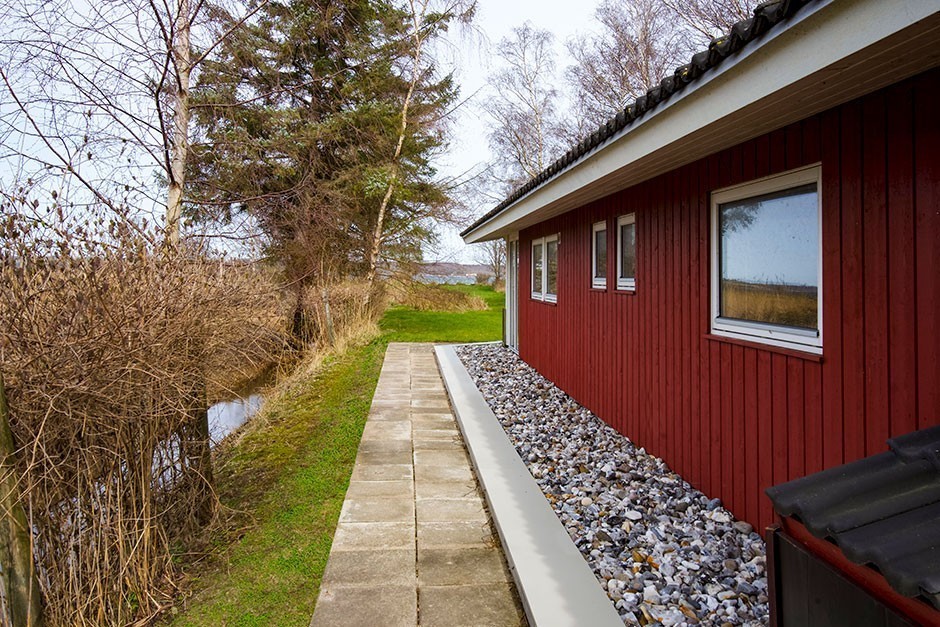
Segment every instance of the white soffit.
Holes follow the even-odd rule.
[[[935,0],[907,0],[898,3],[881,0],[838,0],[803,8],[804,12],[770,30],[762,39],[745,48],[572,165],[464,236],[467,243],[491,240],[532,225],[704,157],[897,82],[940,64],[940,4]]]

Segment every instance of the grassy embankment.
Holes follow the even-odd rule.
[[[183,604],[172,624],[190,626],[307,625],[313,610],[334,532],[387,344],[391,342],[462,342],[500,340],[503,295],[487,287],[463,286],[451,288],[484,298],[489,309],[462,313],[421,311],[399,306],[390,308],[380,322],[381,335],[326,358],[312,376],[293,376],[293,382],[283,385],[237,442],[220,452],[216,463],[222,503],[240,522],[241,529],[218,541],[213,553],[201,563],[187,569],[193,578],[183,586],[193,593]]]

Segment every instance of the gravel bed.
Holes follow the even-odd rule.
[[[769,618],[764,542],[748,523],[736,520],[716,499],[709,499],[668,468],[662,460],[647,453],[585,409],[507,349],[497,344],[458,346],[458,354],[518,452],[627,625],[765,625]]]

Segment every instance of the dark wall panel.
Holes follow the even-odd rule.
[[[884,450],[886,438],[940,423],[940,124],[933,110],[940,95],[940,71],[935,70],[714,155],[522,231],[520,265],[520,356],[603,419],[668,464],[705,493],[719,497],[739,517],[761,526],[773,520],[765,487]],[[822,358],[709,338],[710,191],[818,162],[822,162],[823,244],[823,353]],[[558,302],[555,306],[529,299],[531,239],[560,233]],[[615,291],[616,217],[636,212],[637,244],[637,287],[635,295]],[[609,238],[608,290],[590,289],[591,224],[606,219]]]

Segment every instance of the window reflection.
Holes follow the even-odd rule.
[[[558,240],[546,241],[546,261],[547,283],[547,294],[557,294],[557,282],[558,262],[557,258]]]
[[[606,278],[607,260],[607,243],[606,230],[597,230],[594,232],[595,244],[595,277],[600,278]]]
[[[542,289],[542,270],[543,266],[542,243],[533,245],[533,256],[532,290],[532,292],[541,293]]]
[[[725,318],[818,330],[818,288],[819,236],[817,186],[813,183],[779,192],[725,203],[719,206],[720,262],[720,315]]]
[[[629,223],[620,225],[621,258],[620,265],[620,278],[634,278],[636,261],[635,252],[635,223]]]

